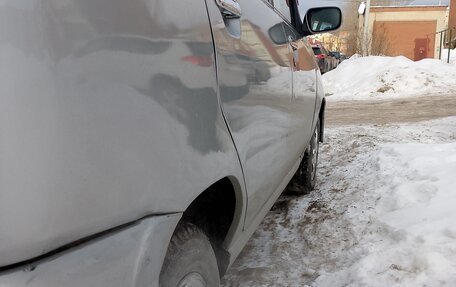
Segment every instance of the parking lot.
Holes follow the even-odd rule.
[[[456,115],[456,95],[445,95],[443,94],[430,97],[409,98],[377,101],[346,101],[334,102],[328,100],[326,119],[327,126],[335,126],[361,124],[385,124],[405,122],[415,122]]]

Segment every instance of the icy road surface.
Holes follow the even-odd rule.
[[[456,116],[425,122],[403,124],[331,126],[325,130],[326,142],[321,146],[317,188],[312,193],[302,196],[285,192],[280,198],[222,281],[223,286],[315,286],[323,287],[354,286],[456,286],[456,166]]]

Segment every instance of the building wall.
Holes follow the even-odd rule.
[[[447,7],[439,6],[424,6],[422,7],[372,7],[370,17],[370,35],[372,35],[375,26],[379,27],[380,24],[384,24],[388,28],[389,40],[392,41],[390,52],[391,55],[403,55],[413,60],[415,57],[414,52],[416,39],[424,39],[430,37],[428,57],[438,58],[438,54],[440,43],[439,34],[433,34],[446,28],[446,19],[448,11]]]
[[[387,39],[383,39],[389,43],[390,43],[389,52],[389,56],[399,56],[401,55],[413,60],[419,60],[414,53],[417,46],[415,41],[418,39],[428,40],[428,42],[425,53],[427,58],[434,58],[435,37],[432,35],[428,38],[425,36],[436,32],[437,21],[374,21],[374,35],[376,34],[376,30],[381,29],[386,29],[387,33],[385,35]]]
[[[450,0],[449,18],[449,27],[456,27],[456,0]]]

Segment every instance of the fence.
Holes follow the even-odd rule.
[[[439,39],[440,43],[439,48],[439,59],[442,59],[442,55],[444,57],[446,56],[447,63],[449,63],[451,50],[455,48],[456,46],[456,27],[452,27],[438,32],[431,35],[434,35],[439,34]],[[443,55],[442,51],[444,48],[448,48],[447,55]]]

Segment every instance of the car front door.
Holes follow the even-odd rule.
[[[283,26],[284,19],[275,12],[270,3],[260,0],[240,0],[234,3],[239,4],[242,10],[241,16],[225,15],[219,4],[226,1],[207,0],[208,9],[215,41],[220,97],[225,117],[231,131],[244,171],[246,188],[248,195],[248,207],[246,217],[246,226],[259,221],[268,205],[275,199],[273,195],[283,190],[287,182],[285,182],[291,168],[290,158],[287,152],[291,121],[292,83],[288,56],[290,56],[287,38]]]
[[[290,131],[288,141],[288,155],[293,159],[297,159],[303,152],[312,135],[312,130],[316,99],[316,78],[318,66],[314,59],[314,54],[312,49],[306,38],[301,36],[295,28],[288,23],[284,26],[289,45],[288,44],[290,56],[287,59],[289,60],[288,64],[291,68],[292,74],[292,103],[291,107],[292,117],[290,123]],[[304,17],[296,14],[296,17],[302,17],[297,21],[293,18],[291,23],[300,23]],[[286,3],[286,0],[275,0],[274,3],[281,1]]]

